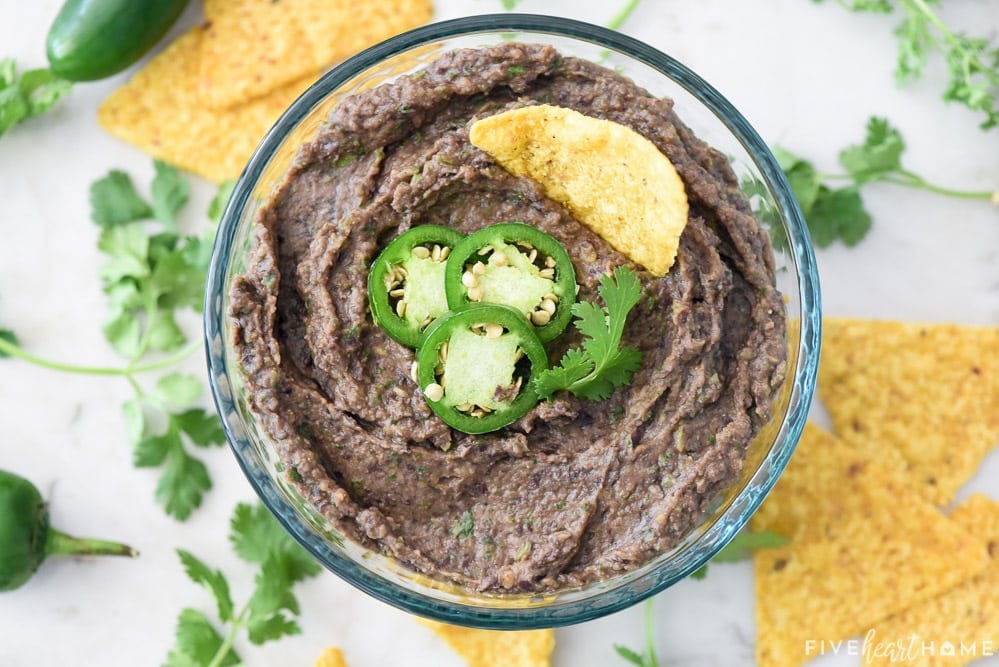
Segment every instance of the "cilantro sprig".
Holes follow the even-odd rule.
[[[789,538],[769,530],[759,531],[747,531],[739,533],[710,560],[711,564],[740,562],[750,559],[755,551],[760,550],[778,548],[789,543]],[[705,565],[689,576],[693,579],[702,581],[707,575],[708,565]]]
[[[161,469],[155,496],[168,514],[183,521],[199,506],[212,483],[206,466],[192,451],[225,443],[224,433],[216,415],[196,405],[202,392],[202,383],[197,377],[171,369],[201,347],[200,341],[190,341],[177,322],[178,313],[187,310],[201,312],[208,261],[220,212],[231,191],[231,184],[223,185],[209,210],[211,223],[202,236],[180,234],[175,221],[188,200],[188,183],[175,168],[156,160],[150,203],[140,196],[128,174],[115,170],[91,185],[91,219],[102,229],[96,246],[108,258],[98,271],[109,310],[102,329],[105,339],[126,362],[123,367],[89,367],[53,361],[36,356],[21,347],[12,331],[0,330],[0,357],[9,356],[60,372],[124,377],[135,393],[122,407],[125,431],[133,450],[133,463],[136,467]],[[140,376],[156,371],[166,371],[151,387],[140,383]]]
[[[872,218],[864,206],[860,188],[873,183],[886,183],[923,190],[955,198],[989,200],[999,206],[999,191],[964,191],[935,184],[902,165],[902,157],[906,146],[901,133],[884,118],[872,117],[868,120],[864,142],[846,147],[839,153],[839,164],[845,170],[841,173],[822,173],[809,161],[778,146],[773,151],[797,199],[815,244],[823,249],[838,241],[853,247],[865,237],[872,225]],[[765,187],[757,179],[749,178],[742,183],[743,190],[750,198],[759,217],[773,228],[778,214],[768,204]]]
[[[241,631],[245,631],[250,644],[258,645],[302,632],[295,618],[300,612],[299,603],[293,592],[294,585],[319,573],[321,568],[314,559],[297,544],[262,505],[238,504],[230,521],[230,542],[237,555],[247,563],[258,565],[253,592],[242,607],[236,608],[228,579],[222,571],[211,567],[189,551],[178,549],[177,553],[189,579],[209,592],[214,602],[215,620],[203,612],[192,608],[183,609],[178,618],[174,641],[163,667],[226,667],[243,662],[234,647]]]
[[[576,319],[573,324],[585,336],[581,348],[568,349],[558,366],[542,371],[534,380],[534,386],[539,398],[549,398],[556,391],[567,390],[577,396],[593,400],[604,400],[618,387],[629,384],[634,373],[641,363],[642,353],[634,347],[620,345],[628,314],[641,298],[641,285],[633,271],[624,265],[614,269],[613,276],[602,276],[598,288],[598,293],[606,305],[601,307],[591,302],[576,302],[571,309]]]
[[[0,137],[12,127],[30,118],[38,116],[49,110],[70,91],[72,84],[68,81],[61,79],[45,68],[29,70],[18,75],[15,59],[11,58],[0,59]]]
[[[896,78],[900,84],[920,78],[932,52],[944,57],[949,73],[949,79],[943,94],[943,100],[957,102],[976,112],[984,113],[985,117],[981,124],[982,130],[999,126],[999,44],[991,38],[975,37],[951,30],[930,6],[941,7],[939,0],[838,0],[839,4],[851,11],[889,14],[900,8],[905,18],[894,30],[898,40]],[[818,4],[824,0],[812,0]]]
[[[645,602],[644,617],[644,637],[645,645],[644,650],[640,652],[619,644],[614,644],[614,651],[626,661],[638,667],[659,667],[660,663],[655,648],[654,619],[654,598],[650,598]]]

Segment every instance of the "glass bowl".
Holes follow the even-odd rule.
[[[213,397],[237,460],[258,494],[283,525],[323,565],[368,594],[406,611],[454,624],[493,629],[522,629],[558,626],[587,621],[626,608],[670,586],[700,568],[743,527],[782,473],[800,436],[813,394],[820,347],[820,299],[816,264],[803,218],[783,175],[764,142],[736,109],[719,93],[681,63],[645,44],[607,29],[567,19],[532,15],[504,14],[457,19],[425,26],[376,45],[339,65],[306,91],[285,113],[262,141],[235,187],[219,229],[208,279],[205,312],[207,355]],[[333,107],[347,95],[418,69],[441,53],[454,48],[491,45],[510,40],[552,44],[564,54],[590,59],[619,70],[656,96],[672,97],[678,115],[699,137],[730,157],[731,164],[773,240],[778,287],[786,299],[788,326],[788,377],[774,404],[773,418],[751,443],[741,478],[712,504],[713,510],[673,549],[632,571],[584,587],[547,594],[479,594],[415,573],[395,561],[346,539],[301,497],[247,405],[242,379],[233,353],[228,308],[232,278],[245,269],[256,214],[286,173],[299,147],[310,139]]]

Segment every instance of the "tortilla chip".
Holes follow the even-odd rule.
[[[628,127],[610,121],[589,117],[572,110],[548,105],[515,109],[475,121],[470,130],[470,141],[488,154],[513,175],[530,177],[541,184],[548,197],[566,206],[577,219],[605,239],[615,248],[656,275],[664,275],[674,263],[681,233],[687,221],[688,203],[684,185],[672,163],[652,142]]]
[[[555,642],[553,630],[549,629],[526,631],[495,631],[466,628],[423,619],[416,619],[422,624],[429,628],[446,642],[470,667],[495,667],[499,665],[506,667],[550,667],[551,657]]]
[[[323,66],[346,58],[361,50],[390,37],[423,24],[431,20],[433,12],[431,0],[368,0],[362,3],[351,0],[299,0],[297,12],[308,42],[317,59],[317,65]]]
[[[755,552],[757,667],[795,667],[832,648],[830,644],[860,634],[884,618],[930,598],[976,575],[989,563],[985,546],[919,496],[906,479],[877,465],[877,461],[809,423],[785,473],[752,521],[752,530],[771,530],[792,537],[789,546]]]
[[[227,108],[267,94],[281,86],[326,67],[378,42],[431,20],[433,9],[430,0],[283,0],[205,0],[206,30],[198,81],[199,91],[205,104],[213,108]]]
[[[197,81],[198,92],[204,104],[213,108],[222,109],[254,99],[319,69],[323,63],[317,59],[306,39],[296,8],[300,3],[295,0],[276,2],[272,0],[205,0],[204,11],[206,18],[201,41]]]
[[[316,74],[303,78],[251,103],[229,110],[215,110],[204,107],[192,83],[197,77],[205,28],[196,27],[171,44],[144,67],[127,83],[109,96],[99,109],[98,120],[107,131],[154,156],[218,183],[238,176],[261,139],[287,106],[315,79]]]
[[[923,667],[960,667],[982,656],[999,654],[999,565],[999,503],[977,493],[951,513],[951,520],[969,532],[986,540],[992,561],[985,571],[969,581],[935,598],[906,610],[875,626],[867,635],[864,647],[864,664],[877,666],[902,664]]]
[[[975,473],[987,453],[999,443],[999,327],[982,327],[947,324],[922,324],[825,318],[819,380],[819,395],[831,415],[837,435],[912,479],[925,497],[942,507],[952,501],[957,490]]]
[[[347,663],[341,651],[335,648],[326,648],[316,661],[314,667],[347,667]]]

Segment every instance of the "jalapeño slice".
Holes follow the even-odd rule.
[[[468,236],[454,248],[447,262],[445,285],[448,305],[453,309],[471,303],[490,303],[506,305],[522,313],[535,329],[538,338],[546,343],[561,334],[572,318],[571,307],[575,301],[576,282],[573,264],[563,246],[549,235],[523,223],[502,223],[489,226]]]
[[[506,306],[491,304],[471,304],[451,311],[438,319],[428,328],[417,356],[417,380],[431,409],[453,428],[471,434],[487,433],[506,426],[527,413],[539,400],[531,381],[532,375],[547,368],[547,358],[544,348],[535,331],[518,311]]]
[[[368,294],[370,307],[375,323],[382,327],[390,337],[402,344],[414,348],[419,346],[424,330],[436,319],[448,311],[448,307],[444,285],[446,262],[450,254],[463,237],[461,233],[446,227],[434,225],[422,225],[413,228],[393,240],[372,263],[368,279]]]

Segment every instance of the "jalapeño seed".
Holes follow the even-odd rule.
[[[484,274],[486,268],[484,264],[480,261],[475,263],[472,268],[472,273],[477,276]]]
[[[470,271],[465,271],[462,276],[462,284],[467,288],[473,288],[478,285],[478,281],[475,275]]]
[[[416,257],[420,259],[425,259],[431,257],[431,251],[423,246],[417,246],[412,249],[412,254]]]
[[[531,316],[531,320],[534,325],[540,327],[548,324],[551,319],[551,315],[547,312],[543,310],[532,312]]]
[[[436,402],[441,400],[444,395],[444,389],[440,384],[432,383],[423,389],[423,393],[428,400]]]
[[[478,302],[482,300],[484,296],[484,292],[482,288],[478,286],[474,286],[468,290],[468,296],[469,300]]]
[[[494,323],[487,323],[485,326],[485,334],[487,338],[497,338],[503,335],[503,328],[500,324]]]

